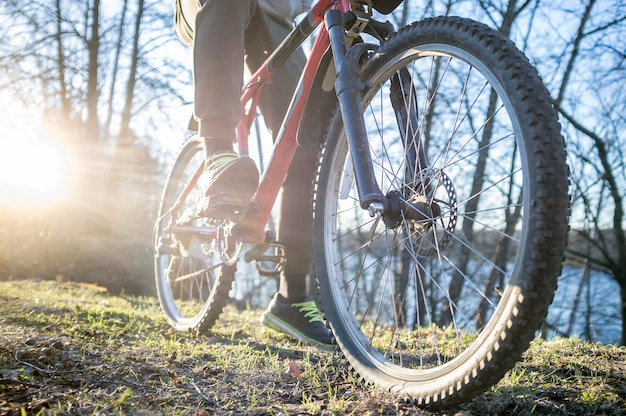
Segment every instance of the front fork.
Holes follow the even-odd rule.
[[[432,184],[420,178],[428,168],[428,162],[417,131],[418,121],[414,87],[410,76],[406,69],[401,69],[394,76],[391,86],[391,100],[406,152],[405,181],[407,189],[391,190],[384,196],[376,180],[363,113],[362,103],[363,93],[369,86],[363,83],[360,78],[361,59],[371,46],[366,44],[359,44],[348,48],[342,12],[336,10],[326,12],[325,22],[328,29],[337,75],[335,85],[355,176],[360,207],[367,210],[372,217],[377,216],[382,217],[387,227],[393,227],[406,220],[430,223],[442,213],[439,207],[431,198],[434,191]],[[414,198],[418,194],[423,198]]]
[[[387,199],[382,193],[375,178],[366,130],[362,112],[362,92],[366,87],[360,79],[359,74],[361,58],[368,48],[367,44],[358,44],[352,47],[348,48],[342,11],[336,10],[329,10],[325,16],[325,23],[328,30],[337,74],[335,85],[348,144],[351,154],[361,208],[368,210],[372,216],[383,213],[388,204]]]

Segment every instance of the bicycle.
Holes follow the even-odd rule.
[[[182,147],[167,178],[155,227],[155,270],[159,301],[169,323],[178,330],[206,331],[215,323],[226,303],[244,243],[256,245],[244,253],[246,260],[266,265],[260,271],[270,273],[280,268],[281,248],[264,229],[297,144],[321,150],[313,191],[314,237],[312,275],[316,280],[320,306],[340,352],[361,380],[433,408],[442,408],[469,400],[494,384],[520,359],[548,311],[559,276],[567,238],[569,201],[567,156],[558,120],[540,76],[514,44],[487,26],[459,17],[432,17],[395,31],[390,24],[374,20],[373,12],[391,13],[402,1],[320,0],[252,77],[241,92],[242,116],[237,135],[238,150],[244,155],[260,92],[275,71],[313,32],[317,33],[299,86],[256,194],[247,203],[207,202],[203,194],[203,152],[200,140],[193,136]],[[206,216],[206,203],[225,205],[229,215]]]

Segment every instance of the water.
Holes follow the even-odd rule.
[[[619,344],[621,337],[620,294],[618,284],[606,273],[599,271],[591,271],[588,284],[584,285],[580,294],[579,302],[574,321],[570,331],[569,336],[575,337],[605,344]],[[575,298],[583,278],[582,269],[566,266],[559,280],[559,284],[554,301],[550,308],[546,322],[552,327],[547,334],[548,338],[567,335],[566,331],[571,317]]]
[[[574,267],[566,266],[559,280],[559,285],[553,303],[550,307],[546,321],[549,327],[545,334],[548,339],[566,336],[575,337],[605,344],[619,344],[621,337],[621,322],[619,285],[608,275],[600,271],[592,271],[589,278],[589,284],[583,285],[573,323],[568,335],[567,331],[571,317],[575,298],[579,288],[583,274],[581,269]],[[241,262],[236,277],[232,295],[240,303],[246,303],[253,308],[265,308],[278,287],[276,279],[258,276],[252,265]]]

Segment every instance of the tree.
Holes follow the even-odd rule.
[[[573,143],[572,150],[574,218],[573,243],[568,252],[573,261],[585,262],[595,268],[608,272],[620,287],[622,326],[621,344],[626,346],[626,227],[624,199],[626,192],[623,131],[626,126],[626,120],[623,115],[626,108],[623,98],[626,73],[624,66],[626,55],[622,48],[616,47],[626,30],[625,5],[616,3],[601,5],[595,0],[588,0],[583,9],[571,12],[577,17],[578,25],[574,34],[563,53],[566,63],[554,103],[565,121],[564,130]],[[596,61],[605,65],[594,65],[594,72],[588,72],[588,63]],[[600,111],[589,114],[590,106],[595,104]],[[578,217],[586,218],[584,223]]]
[[[622,133],[626,130],[625,108],[626,84],[625,55],[622,43],[626,32],[626,4],[613,0],[588,0],[579,2],[559,1],[547,3],[529,0],[455,2],[447,0],[408,5],[408,1],[394,15],[397,22],[418,19],[424,15],[443,14],[457,14],[485,22],[508,36],[523,50],[538,69],[554,99],[554,104],[561,116],[564,134],[569,151],[569,160],[572,176],[572,230],[568,261],[587,268],[587,273],[581,273],[582,279],[591,279],[589,269],[600,270],[610,275],[620,286],[622,322],[621,344],[626,344],[626,248],[624,200],[626,194],[625,141]],[[449,285],[449,293],[452,300],[462,297],[462,279],[456,279]]]
[[[141,275],[150,278],[150,257],[144,248],[151,245],[152,225],[160,192],[158,152],[160,145],[159,131],[170,131],[169,109],[179,107],[186,102],[181,92],[191,79],[190,71],[183,61],[170,58],[182,50],[172,31],[171,6],[155,0],[126,0],[120,3],[95,0],[56,0],[52,2],[20,2],[16,0],[0,1],[0,71],[0,93],[4,101],[13,101],[37,123],[47,127],[40,134],[42,140],[52,140],[54,130],[77,156],[79,184],[72,200],[57,214],[65,225],[62,233],[51,233],[61,241],[97,237],[105,247],[94,246],[93,250],[104,257],[116,246],[127,256],[136,251],[125,263],[133,263],[133,259],[148,257]],[[65,270],[74,262],[73,256],[86,254],[76,252],[67,256]],[[48,227],[57,222],[56,218],[50,218],[36,227]],[[18,232],[36,235],[42,230],[23,229]],[[122,245],[135,240],[136,246],[130,250]],[[91,250],[93,245],[84,243],[80,251]]]

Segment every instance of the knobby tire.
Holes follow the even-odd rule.
[[[396,218],[375,218],[360,207],[340,112],[333,116],[320,158],[314,193],[314,268],[321,305],[340,350],[356,375],[365,382],[407,397],[424,406],[441,409],[471,399],[499,381],[527,349],[553,300],[567,239],[569,202],[566,154],[558,120],[545,87],[535,69],[508,39],[486,26],[463,18],[441,17],[417,22],[395,33],[372,54],[360,72],[364,87],[363,109],[376,177],[384,195],[394,194],[418,207],[427,207],[424,219],[409,218],[405,211]],[[391,105],[391,93],[401,96]]]

